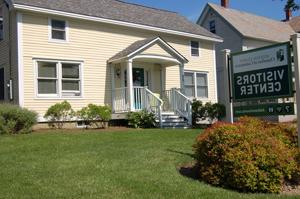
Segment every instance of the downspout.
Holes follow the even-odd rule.
[[[9,88],[9,100],[11,101],[13,100],[12,85],[12,43],[11,34],[12,30],[11,21],[11,11],[8,3],[6,2],[8,1],[4,1],[5,4],[8,9],[8,40],[8,46],[9,50],[8,53],[9,59],[8,63],[9,67],[9,83],[7,83],[7,87]]]

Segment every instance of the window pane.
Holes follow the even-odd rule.
[[[194,48],[199,48],[199,42],[195,41],[192,41],[191,43],[191,47]]]
[[[216,33],[215,22],[213,19],[212,22],[211,20],[209,24],[210,26],[210,32],[215,33]]]
[[[207,87],[197,87],[197,97],[206,98],[208,97],[208,91]]]
[[[207,74],[199,74],[198,72],[197,77],[197,86],[207,86]]]
[[[63,63],[62,66],[62,78],[70,78],[79,79],[79,65],[77,64],[67,64]]]
[[[67,91],[79,91],[80,85],[79,81],[63,80],[62,83],[62,90]]]
[[[194,77],[193,79],[193,73],[185,73],[184,76],[184,84],[187,85],[194,85],[194,79],[193,81]]]
[[[57,86],[56,80],[38,80],[38,93],[41,94],[56,94],[57,92],[56,86]]]
[[[38,77],[48,77],[55,78],[57,77],[56,64],[57,63],[45,62],[38,62]]]
[[[53,30],[52,31],[52,39],[66,40],[64,39],[66,39],[65,35],[65,31]]]
[[[183,91],[185,91],[185,95],[188,97],[194,97],[195,96],[194,91],[195,87],[194,89],[194,86],[185,86],[185,90]]]
[[[52,25],[52,28],[59,29],[60,29],[64,30],[66,25],[66,22],[65,21],[57,20],[53,20],[51,21]]]
[[[192,56],[199,56],[199,49],[198,48],[196,49],[191,49],[191,52]]]

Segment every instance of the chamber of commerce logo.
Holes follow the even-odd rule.
[[[276,54],[277,60],[278,61],[282,62],[283,61],[285,60],[284,50],[283,49],[279,49],[281,50],[278,50]]]

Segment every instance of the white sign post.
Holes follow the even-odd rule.
[[[228,122],[232,123],[234,122],[233,117],[233,105],[231,97],[230,86],[230,81],[229,77],[230,71],[229,58],[231,50],[226,49],[222,51],[223,61],[224,70],[223,72],[224,88],[225,92],[224,93],[224,103],[226,107],[226,114],[225,121]]]
[[[300,120],[299,116],[300,112],[300,70],[299,66],[300,62],[300,34],[294,34],[293,36],[292,34],[292,39],[294,58],[295,76],[296,97],[297,111],[297,121],[298,139],[298,147],[300,147]]]

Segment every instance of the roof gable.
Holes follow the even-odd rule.
[[[162,52],[163,50],[163,56],[167,54],[168,55],[172,55],[170,56],[174,57],[181,62],[188,62],[188,60],[165,41],[160,37],[155,37],[157,38],[149,38],[144,40],[140,40],[135,42],[111,58],[110,58],[108,62],[110,63],[116,61],[121,60],[134,58],[136,55],[145,53],[146,54],[147,54],[154,51],[149,50],[153,47],[157,48],[158,47],[162,48],[157,52]]]
[[[246,37],[262,40],[278,42],[284,42],[289,40],[291,35],[295,33],[289,24],[264,17],[241,11],[233,9],[227,8],[214,4],[209,3],[206,7],[198,21],[198,23],[202,23],[209,9],[211,9],[222,18],[227,22],[237,31],[243,36]]]

